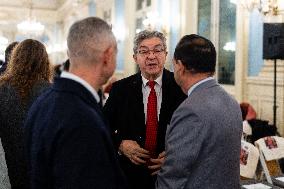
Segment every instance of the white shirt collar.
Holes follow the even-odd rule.
[[[154,80],[156,83],[157,84],[160,86],[162,86],[162,79],[163,71],[162,73],[158,78]],[[146,87],[147,86],[147,82],[150,80],[148,80],[141,74],[142,77],[143,87]]]
[[[200,80],[200,81],[196,83],[191,87],[190,88],[188,91],[188,96],[190,96],[190,95],[196,87],[205,82],[210,80],[215,79],[213,77],[209,77],[207,78],[206,78],[202,80]]]
[[[91,92],[91,93],[94,97],[97,102],[101,101],[100,100],[99,96],[95,89],[86,81],[76,75],[69,72],[63,71],[60,76],[61,78],[65,78],[70,79],[79,83],[83,85],[87,90]]]

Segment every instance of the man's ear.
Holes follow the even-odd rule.
[[[177,64],[179,71],[183,74],[187,71],[185,65],[180,61],[182,60],[177,60]]]
[[[135,62],[136,64],[137,62],[137,54],[133,54],[133,58]]]
[[[104,64],[109,62],[111,58],[112,52],[113,54],[113,49],[110,47],[112,46],[108,47],[104,52],[103,50],[103,55],[102,59],[103,57],[103,62]]]

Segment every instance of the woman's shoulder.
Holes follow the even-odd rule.
[[[32,104],[34,100],[50,87],[51,84],[49,82],[45,81],[40,81],[42,82],[38,82],[33,85],[32,90],[29,96],[29,100],[30,104]]]
[[[0,85],[0,100],[2,97],[2,99],[6,97],[11,97],[16,95],[16,92],[13,86],[9,83],[4,83]]]
[[[8,84],[4,84],[0,86],[0,109],[1,119],[3,119],[7,120],[7,118],[14,117],[18,117],[15,115],[17,115],[22,111],[22,107],[21,105],[19,95],[18,97],[16,90],[12,87],[13,86]]]
[[[36,93],[41,93],[46,90],[46,89],[50,87],[51,84],[49,82],[45,81],[41,81],[36,83],[35,84],[32,89],[33,92]]]

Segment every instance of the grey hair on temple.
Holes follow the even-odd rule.
[[[115,38],[113,34],[110,26],[103,20],[99,18],[95,17],[89,17],[82,20],[76,22],[70,27],[67,39],[67,43],[70,59],[71,57],[80,58],[84,58],[95,59],[94,50],[98,51],[106,49],[112,42],[115,42]]]
[[[148,39],[155,37],[159,38],[161,40],[165,51],[167,50],[166,39],[163,33],[157,31],[153,31],[146,30],[142,31],[136,34],[134,40],[134,45],[133,50],[134,54],[136,54],[140,44],[143,40]]]

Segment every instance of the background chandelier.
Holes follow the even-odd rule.
[[[273,15],[277,15],[284,11],[284,0],[241,0],[241,5],[250,11],[257,9],[265,15],[269,14]]]
[[[151,12],[147,12],[146,15],[143,20],[142,23],[145,29],[149,30],[151,31],[155,29],[159,26],[161,31],[166,35],[169,33],[169,28],[168,24],[165,23],[161,18],[157,12],[149,11]]]
[[[39,22],[37,22],[35,17],[32,17],[32,11],[33,7],[32,0],[30,0],[29,3],[29,17],[25,20],[18,24],[17,23],[17,27],[18,31],[24,34],[35,35],[41,35],[43,33],[45,26]]]

